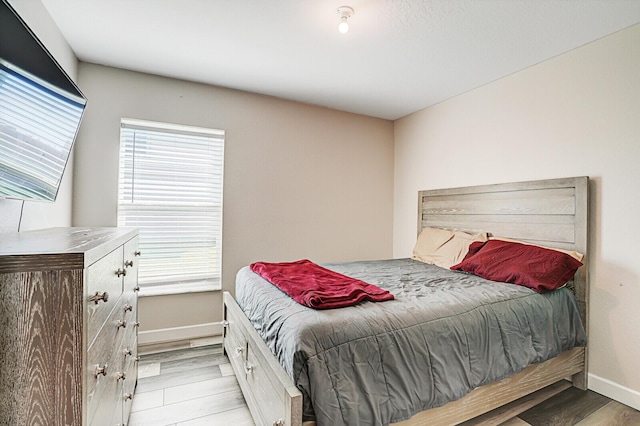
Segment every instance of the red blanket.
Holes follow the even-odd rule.
[[[250,265],[251,270],[261,276],[287,294],[297,302],[305,306],[317,309],[324,309],[339,308],[353,305],[366,300],[376,302],[395,299],[392,294],[374,285],[352,278],[324,268],[308,260],[301,260],[293,262],[274,263],[260,262],[254,263]]]

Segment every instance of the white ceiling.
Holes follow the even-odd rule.
[[[388,119],[396,119],[530,66],[640,22],[640,0],[42,0],[79,59],[84,61],[243,90]],[[347,4],[355,9],[348,34],[337,32],[338,18],[336,8]]]

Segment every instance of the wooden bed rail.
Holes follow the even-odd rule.
[[[300,426],[302,422],[302,395],[270,350],[253,327],[229,292],[224,292],[223,296],[224,316],[225,324],[223,338],[224,350],[229,359],[249,409],[257,425],[278,426]]]

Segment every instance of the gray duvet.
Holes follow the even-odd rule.
[[[573,294],[565,288],[541,295],[521,286],[494,282],[409,259],[322,264],[328,268],[389,290],[396,300],[377,303],[365,302],[352,307],[327,310],[314,310],[298,304],[278,289],[246,267],[238,272],[236,286],[236,301],[303,394],[303,420],[316,420],[318,426],[353,425],[385,425],[407,419],[416,413],[458,399],[476,387],[496,381],[520,371],[531,364],[545,361],[566,350],[586,344],[586,336]]]

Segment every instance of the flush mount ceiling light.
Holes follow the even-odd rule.
[[[338,26],[339,32],[343,34],[347,33],[349,29],[349,25],[348,20],[354,13],[353,7],[346,6],[342,6],[337,9],[338,16],[340,21]]]

